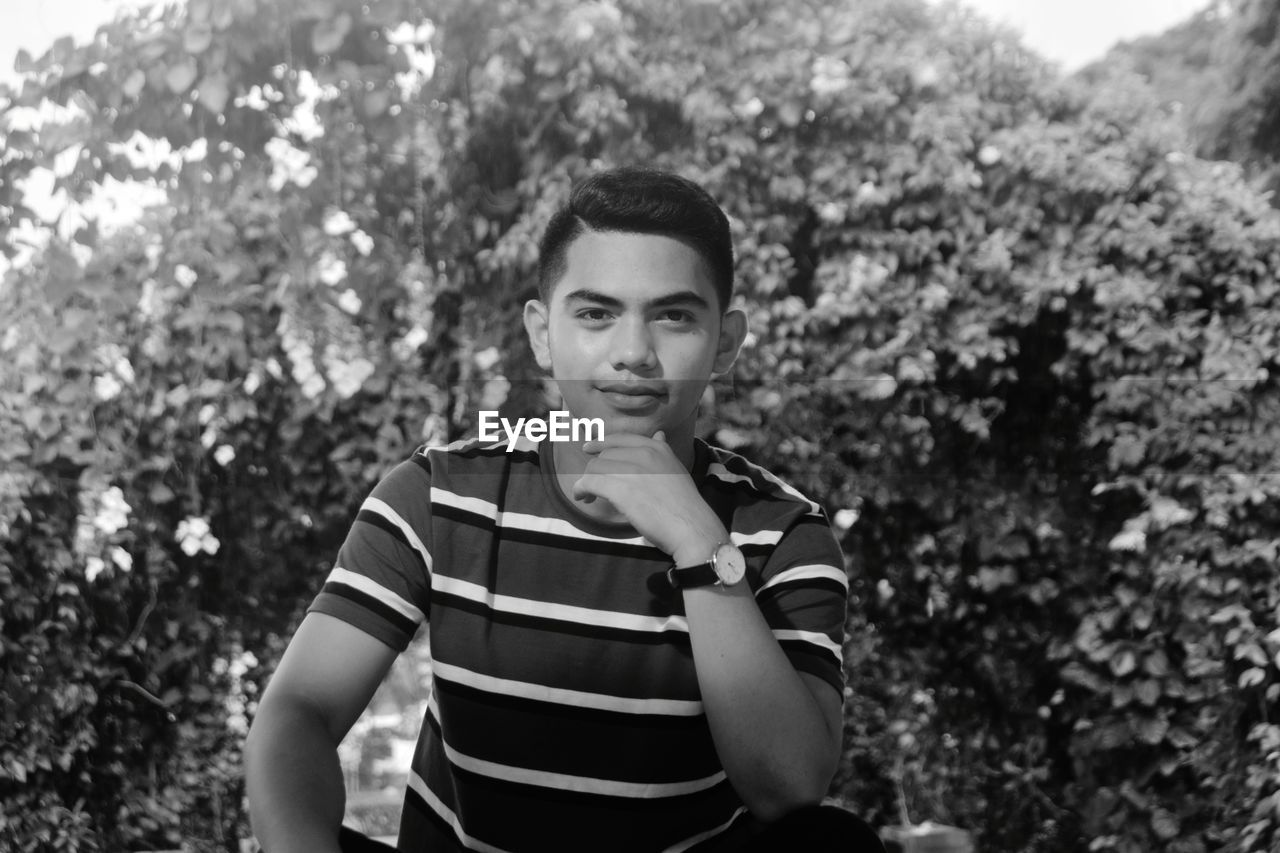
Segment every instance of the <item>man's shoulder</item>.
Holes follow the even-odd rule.
[[[467,511],[492,518],[499,504],[537,492],[533,485],[542,481],[537,444],[521,438],[510,445],[506,440],[495,442],[468,438],[445,444],[422,444],[387,473],[370,494],[369,499],[385,505],[402,514],[426,511],[427,507],[451,507],[458,512]],[[521,499],[522,506],[534,501]]]
[[[476,437],[466,438],[446,444],[423,444],[416,448],[409,460],[432,471],[437,466],[470,472],[490,471],[515,463],[538,463],[538,444],[522,436],[514,440],[484,441]]]
[[[790,510],[801,515],[825,516],[819,504],[787,482],[764,467],[735,452],[708,444],[709,460],[706,475],[708,480],[736,494],[740,501],[772,504],[779,510]]]

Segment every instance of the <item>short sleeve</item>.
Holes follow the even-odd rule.
[[[334,616],[368,633],[399,652],[404,650],[427,617],[430,595],[431,552],[430,461],[425,451],[419,451],[409,460],[401,463],[379,482],[363,502],[323,586],[307,611]]]
[[[843,696],[844,680],[842,645],[844,640],[848,593],[848,581],[840,548],[825,514],[821,510],[805,511],[786,526],[783,535],[766,561],[759,586],[755,593],[757,602],[767,622],[795,669],[821,677]]]

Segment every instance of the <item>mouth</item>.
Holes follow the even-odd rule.
[[[661,386],[642,383],[613,383],[596,386],[612,407],[617,410],[636,412],[655,407],[667,398],[667,393]]]
[[[666,396],[666,391],[662,386],[653,384],[627,382],[629,383],[614,383],[598,385],[599,390],[606,393],[615,395],[653,398]]]

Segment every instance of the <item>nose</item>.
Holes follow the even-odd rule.
[[[611,346],[610,358],[612,367],[619,371],[641,372],[651,370],[657,363],[652,332],[644,318],[626,318],[616,325]]]

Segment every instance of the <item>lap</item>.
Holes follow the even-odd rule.
[[[766,826],[741,849],[741,853],[791,853],[796,850],[811,853],[885,853],[885,849],[876,832],[863,820],[847,810],[833,806],[810,806],[793,812]]]
[[[849,811],[833,806],[810,806],[791,813],[772,823],[765,825],[740,848],[737,853],[845,853],[886,853],[876,832],[864,821]],[[340,839],[343,853],[389,853],[394,849],[344,827]]]

